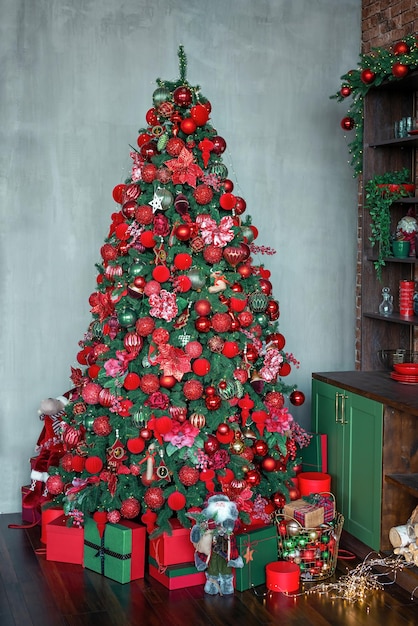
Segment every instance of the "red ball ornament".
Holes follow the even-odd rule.
[[[395,63],[392,67],[392,74],[397,78],[404,78],[409,72],[409,66],[406,65],[401,63]]]
[[[138,136],[137,141],[137,146],[141,148],[144,144],[149,143],[152,138],[152,136],[147,133],[142,133]]]
[[[210,264],[215,264],[221,261],[223,255],[223,251],[221,247],[215,246],[211,244],[204,249],[203,253],[203,257],[206,262]]]
[[[212,454],[216,452],[219,448],[220,445],[218,439],[213,435],[208,435],[207,439],[204,443],[204,449],[207,454]]]
[[[225,193],[220,196],[219,203],[222,209],[230,211],[235,207],[236,203],[236,198],[234,194],[230,193]]]
[[[193,196],[199,205],[205,205],[210,203],[213,197],[213,191],[208,185],[202,184],[197,187],[193,193]]]
[[[132,437],[134,438],[129,438],[127,441],[127,449],[133,454],[139,454],[144,450],[145,446],[145,439],[141,437]]]
[[[167,143],[166,147],[166,151],[169,155],[174,156],[179,156],[182,150],[185,146],[185,142],[180,138],[176,137],[171,137]]]
[[[139,515],[141,509],[140,504],[137,499],[133,497],[130,497],[124,500],[123,499],[120,510],[121,515],[127,519],[133,519]]]
[[[205,106],[200,104],[197,104],[191,108],[190,113],[192,118],[197,126],[204,126],[209,118],[209,112]]]
[[[212,138],[211,139],[211,140],[213,144],[213,152],[218,155],[222,154],[225,150],[227,145],[225,139],[220,136],[216,136]]]
[[[285,496],[281,493],[277,492],[272,496],[272,500],[274,504],[277,509],[281,509],[285,506],[286,502],[286,500]],[[279,525],[279,534],[283,536],[287,534],[287,526],[286,521],[282,520]],[[280,528],[280,524],[284,524],[282,528]]]
[[[262,440],[257,440],[254,442],[253,449],[254,451],[257,456],[264,456],[267,454],[268,450],[268,446],[266,442]]]
[[[194,308],[196,312],[199,316],[205,316],[209,315],[212,309],[211,303],[207,300],[206,299],[203,299],[196,301],[194,305]]]
[[[159,487],[151,487],[146,490],[144,497],[144,501],[148,508],[152,510],[157,510],[161,508],[164,503],[164,497],[163,490]]]
[[[108,416],[103,415],[95,418],[93,424],[92,428],[94,432],[97,436],[101,436],[104,437],[109,435],[112,431],[112,427],[109,420]]]
[[[216,388],[213,386],[207,386],[205,390],[205,395],[208,396],[212,396],[216,395]]]
[[[140,437],[146,441],[150,440],[152,437],[152,432],[150,429],[146,428],[142,428],[139,433]]]
[[[237,317],[241,327],[245,328],[251,326],[251,323],[252,325],[254,319],[253,314],[249,311],[244,311],[240,313],[239,313]]]
[[[158,169],[156,165],[152,163],[145,163],[141,170],[142,180],[147,183],[152,183],[156,178]]]
[[[345,117],[341,120],[340,125],[343,130],[349,131],[353,129],[355,125],[354,119],[350,117]]]
[[[192,102],[192,93],[190,89],[186,86],[181,86],[176,88],[173,94],[173,99],[176,104],[181,107],[188,107]]]
[[[200,333],[206,333],[210,331],[211,325],[211,321],[209,318],[201,316],[195,320],[195,326],[196,330]]]
[[[123,199],[123,195],[126,185],[124,184],[118,184],[113,188],[112,195],[114,200],[119,204],[121,204]]]
[[[90,456],[92,457],[88,457],[85,461],[85,470],[91,474],[98,474],[103,468],[103,462],[101,458],[97,456]]]
[[[239,265],[236,269],[236,270],[241,276],[243,279],[250,277],[252,273],[252,269],[251,265],[247,264],[242,264],[244,265]]]
[[[170,277],[170,270],[167,266],[163,265],[159,265],[154,268],[152,272],[152,276],[157,282],[162,283],[167,282]]]
[[[188,117],[186,118],[185,118],[181,121],[180,126],[181,130],[184,134],[189,135],[193,134],[196,130],[197,127],[195,122],[192,118]]]
[[[73,457],[71,453],[66,453],[60,460],[60,466],[67,472],[71,471],[73,469],[72,464]]]
[[[142,276],[136,276],[134,279],[133,283],[137,289],[144,290],[146,283],[146,281],[144,277]]]
[[[143,232],[142,232],[139,239],[141,244],[146,248],[154,248],[157,242],[155,238],[154,239],[154,234],[152,230],[148,230]]]
[[[160,386],[159,379],[157,375],[151,373],[143,375],[140,381],[140,387],[143,392],[149,395],[159,390]]]
[[[352,91],[350,87],[346,85],[342,87],[340,91],[340,95],[345,98],[351,95]]]
[[[178,475],[180,481],[183,485],[188,487],[192,486],[198,482],[200,473],[198,469],[194,467],[192,467],[185,465],[180,468]]]
[[[271,294],[272,290],[272,283],[268,280],[260,277],[259,282],[260,288],[263,293],[268,296]]]
[[[178,253],[174,258],[174,264],[176,268],[183,271],[188,269],[191,267],[192,263],[192,258],[190,254],[186,253]]]
[[[143,159],[149,161],[158,154],[157,144],[153,141],[151,141],[147,143],[142,145],[140,149],[140,153]]]
[[[174,511],[178,511],[182,509],[183,509],[186,504],[186,498],[184,494],[178,491],[176,491],[169,495],[169,496],[167,500],[167,506]]]
[[[182,224],[176,227],[174,234],[179,241],[186,241],[190,239],[191,235],[191,229],[189,225],[185,224]]]
[[[197,400],[202,397],[203,393],[203,386],[201,382],[197,380],[192,379],[185,382],[183,386],[183,393],[187,400]]]
[[[212,317],[212,327],[217,333],[224,332],[228,332],[231,327],[231,316],[227,313],[215,313]]]
[[[226,179],[223,181],[223,185],[225,192],[232,192],[234,188],[234,184],[230,179]]]
[[[271,344],[279,350],[283,349],[286,343],[285,338],[281,333],[274,333],[267,335],[266,340],[267,345]]]
[[[295,487],[290,487],[289,490],[289,497],[291,501],[293,501],[299,499],[301,495],[299,489],[298,489]]]
[[[366,84],[370,84],[374,82],[376,76],[374,72],[368,68],[366,68],[361,72],[360,77],[361,81]]]
[[[154,216],[153,211],[151,206],[147,205],[140,205],[135,212],[135,218],[138,223],[142,225],[150,225],[153,221]]]
[[[167,389],[171,389],[175,385],[177,381],[175,377],[170,375],[165,375],[167,376],[160,376],[159,380],[160,386]]]
[[[83,399],[86,403],[91,405],[99,403],[99,396],[102,389],[100,385],[96,383],[88,382],[83,388],[81,394]]]
[[[88,374],[91,379],[96,379],[100,371],[100,366],[96,365],[93,365],[88,368]]]
[[[63,492],[64,488],[64,483],[62,478],[58,475],[53,475],[49,476],[46,482],[46,487],[49,494],[53,495],[57,495]]]
[[[285,362],[280,366],[279,373],[279,375],[283,377],[287,376],[289,375],[291,371],[291,367],[289,363]]]
[[[184,349],[187,355],[191,357],[192,358],[196,358],[200,357],[203,351],[203,347],[201,343],[197,341],[192,341],[187,344],[186,345]]]
[[[246,475],[245,479],[248,485],[253,486],[257,486],[261,481],[261,476],[259,472],[257,470],[253,469],[254,470],[249,470],[246,474]]]
[[[157,113],[155,108],[152,108],[147,111],[145,118],[147,122],[150,126],[154,126],[158,124],[158,118]]]
[[[210,371],[211,367],[210,363],[207,359],[203,358],[199,358],[194,361],[192,365],[192,369],[195,374],[199,376],[203,376],[207,375]]]
[[[393,53],[396,55],[408,54],[410,50],[409,46],[404,42],[402,41],[396,44],[393,48]]]
[[[246,351],[246,359],[250,362],[254,362],[257,360],[258,356],[258,351],[254,345],[252,344],[247,344]]]
[[[246,208],[246,201],[241,197],[236,197],[236,201],[235,210],[236,215],[241,215],[245,212]]]
[[[133,372],[129,372],[126,376],[123,385],[127,390],[134,390],[138,388],[140,384],[140,379],[139,375]]]
[[[302,406],[305,401],[305,396],[303,392],[298,390],[292,391],[289,397],[290,402],[295,406]]]
[[[135,214],[135,211],[137,207],[137,204],[135,200],[129,200],[123,204],[121,212],[126,219],[133,219]],[[120,238],[118,234],[117,236]]]
[[[267,456],[265,456],[262,461],[261,464],[263,470],[267,472],[271,472],[275,471],[276,467],[276,461],[273,457]]]
[[[220,408],[222,401],[220,397],[216,395],[209,397],[205,398],[205,404],[207,409],[213,411],[217,410]]]
[[[225,435],[229,434],[231,430],[228,424],[224,423],[222,423],[218,425],[217,429],[217,433],[221,435]]]
[[[266,312],[269,316],[273,315],[277,315],[277,314],[279,311],[279,304],[278,302],[274,300],[270,300],[267,305]]]
[[[136,323],[136,332],[142,337],[146,337],[152,333],[155,327],[155,323],[152,317],[147,316],[139,319]]]
[[[225,341],[225,342],[222,349],[222,354],[228,358],[235,358],[240,353],[240,349],[238,343],[234,341]]]

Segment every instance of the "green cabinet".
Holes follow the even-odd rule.
[[[382,481],[383,405],[376,401],[324,382],[312,379],[312,425],[315,432],[327,434],[328,440],[328,472],[331,476],[331,488],[336,497],[337,509],[345,516],[344,529],[374,550],[380,550]]]

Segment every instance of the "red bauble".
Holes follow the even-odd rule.
[[[204,126],[209,118],[209,112],[205,106],[200,104],[197,104],[191,108],[190,113],[192,118],[197,126]]]
[[[260,277],[259,282],[260,288],[263,293],[268,296],[271,294],[272,290],[272,284],[270,281]]]
[[[88,374],[91,379],[96,379],[100,371],[100,366],[96,365],[93,365],[88,368]]]
[[[366,84],[370,84],[374,82],[376,76],[374,72],[368,68],[366,68],[361,72],[360,77],[362,82]]]
[[[209,318],[205,317],[201,317],[197,318],[195,322],[195,327],[198,332],[202,333],[206,333],[210,331],[211,325],[211,321]]]
[[[340,92],[340,95],[345,98],[351,95],[352,91],[350,87],[346,85],[345,85],[341,88]]]
[[[340,125],[343,130],[349,131],[353,129],[355,125],[354,119],[350,117],[345,117],[341,120]]]
[[[273,457],[267,456],[262,460],[261,465],[264,471],[268,472],[272,472],[275,471],[276,467],[276,461]]]
[[[245,328],[249,326],[253,323],[253,318],[254,320],[253,314],[249,311],[244,311],[240,313],[237,315],[239,322],[242,327]]]
[[[101,458],[97,456],[90,456],[92,457],[88,457],[85,461],[85,470],[91,474],[98,474],[103,468],[103,462]]]
[[[204,249],[203,254],[204,260],[208,263],[215,264],[221,261],[223,254],[222,248],[210,244]]]
[[[272,392],[268,392],[264,398],[264,400],[266,404],[269,408],[271,407],[276,409],[280,409],[283,408],[285,401],[283,394],[277,391],[270,391]]]
[[[154,216],[153,211],[151,206],[147,205],[141,205],[136,208],[135,214],[135,218],[138,223],[142,225],[150,225],[153,221]]]
[[[192,486],[198,482],[200,473],[198,469],[194,467],[186,466],[182,466],[179,471],[178,476],[181,483],[186,486]]]
[[[204,449],[207,454],[212,454],[216,452],[219,448],[220,445],[218,439],[213,435],[208,435],[207,439],[204,443]]]
[[[233,182],[229,179],[226,179],[223,181],[223,185],[225,192],[232,192],[234,188],[234,186]]]
[[[112,195],[114,200],[119,204],[121,204],[123,199],[123,195],[126,185],[124,184],[118,184],[113,188]]]
[[[211,140],[214,146],[213,148],[213,152],[218,155],[222,154],[225,151],[226,147],[226,143],[225,139],[220,136],[216,136],[212,138],[211,139]]]
[[[205,205],[210,203],[213,197],[213,191],[208,185],[202,184],[197,187],[193,193],[193,196],[199,205]]]
[[[246,244],[242,243],[237,246],[226,246],[223,250],[223,256],[230,265],[234,267],[246,260],[250,255],[250,249]]]
[[[154,248],[157,243],[156,239],[154,238],[154,234],[152,230],[148,230],[143,232],[142,232],[139,239],[141,244],[146,248]]]
[[[218,425],[217,429],[217,433],[218,433],[221,435],[225,435],[229,434],[231,430],[228,424],[224,423],[222,423]]]
[[[410,50],[409,46],[404,42],[402,41],[396,44],[393,48],[393,53],[396,55],[408,54]]]
[[[152,108],[147,111],[145,118],[147,122],[150,126],[154,126],[158,124],[158,117],[155,108]]]
[[[161,387],[168,389],[173,388],[177,381],[175,377],[170,375],[165,375],[167,376],[160,376],[159,381]]]
[[[283,377],[287,376],[289,375],[291,371],[291,367],[289,363],[285,362],[280,366],[279,373],[279,375]]]
[[[144,374],[140,381],[140,387],[143,392],[149,395],[159,390],[160,386],[159,379],[157,375],[151,373],[149,374]]]
[[[93,424],[92,428],[94,432],[97,436],[102,436],[104,437],[109,435],[112,431],[112,427],[109,420],[108,416],[103,415],[95,418]]]
[[[182,224],[178,226],[177,227],[174,234],[179,241],[186,241],[190,239],[191,233],[191,229],[189,225],[185,224]]]
[[[132,519],[138,516],[141,509],[140,504],[137,499],[133,497],[130,497],[122,501],[121,507],[120,509],[121,515],[127,519]]]
[[[129,438],[127,441],[127,449],[133,454],[138,454],[142,452],[144,450],[145,446],[145,439],[141,437],[132,437],[134,438]]]
[[[239,283],[233,283],[231,286],[232,291],[236,293],[241,293],[243,292],[243,288],[241,284]]]
[[[228,332],[231,327],[231,316],[227,313],[215,313],[212,317],[212,327],[217,333],[224,332]]]
[[[142,180],[147,183],[152,183],[155,179],[157,177],[157,173],[158,169],[156,165],[152,163],[145,163],[141,171],[142,179]]]
[[[152,317],[147,316],[139,319],[136,323],[136,332],[142,337],[146,337],[152,333],[155,327],[155,323]]]
[[[169,280],[171,274],[170,270],[167,266],[163,265],[158,265],[153,269],[152,274],[153,279],[160,283],[163,283]]]
[[[245,212],[246,208],[246,202],[242,197],[238,197],[237,195],[236,200],[235,211],[236,215],[241,215]]]
[[[262,440],[257,440],[254,442],[253,449],[254,451],[257,456],[264,456],[267,454],[268,450],[268,446],[266,442]]]
[[[125,349],[129,352],[138,353],[141,349],[143,345],[143,338],[138,335],[137,333],[133,332],[126,333],[123,341]]]
[[[60,475],[52,475],[50,476],[49,476],[46,482],[46,487],[49,494],[53,495],[57,495],[63,492],[64,488],[64,483]]]
[[[127,390],[134,390],[138,388],[140,384],[140,379],[139,375],[133,372],[129,372],[126,376],[123,385]]]
[[[404,78],[409,72],[409,66],[406,65],[401,63],[395,63],[392,67],[392,74],[397,78]]]
[[[96,404],[99,402],[99,398],[100,392],[102,388],[98,383],[92,383],[88,382],[83,388],[81,394],[84,401],[88,404]]]
[[[202,299],[195,302],[194,307],[195,310],[199,316],[208,316],[212,309],[211,303],[208,300],[204,299]]]
[[[228,358],[235,358],[240,353],[240,349],[238,343],[234,341],[225,341],[225,342],[222,348],[222,354]]]
[[[142,133],[138,136],[137,140],[137,144],[140,148],[145,144],[150,142],[152,138],[152,136],[147,133]]]
[[[180,124],[180,127],[183,133],[187,135],[191,135],[195,132],[197,127],[195,122],[192,118],[188,117],[183,119]]]
[[[248,485],[253,486],[255,486],[259,484],[261,480],[261,478],[260,474],[257,470],[253,469],[254,470],[249,470],[246,474],[245,479]]]
[[[192,264],[192,258],[190,254],[186,253],[178,253],[174,258],[174,266],[178,269],[184,271],[190,268]]]
[[[201,343],[197,341],[192,341],[187,344],[186,345],[184,349],[185,349],[186,354],[192,358],[196,358],[200,357],[203,351],[203,348]]]
[[[142,428],[139,433],[140,437],[146,441],[150,440],[152,437],[152,432],[150,429],[146,428]]]
[[[289,488],[289,499],[293,501],[299,499],[301,495],[299,489],[296,489],[298,488],[292,486],[292,487]]]
[[[192,369],[195,374],[199,376],[203,376],[207,375],[210,371],[211,367],[210,363],[207,359],[203,358],[199,358],[194,361],[192,365]]]
[[[71,453],[66,453],[60,460],[60,466],[67,472],[71,471],[73,469],[72,464],[73,457]]]
[[[184,494],[178,491],[174,491],[176,492],[171,493],[168,498],[167,501],[167,506],[174,511],[179,511],[179,510],[183,509],[186,504],[186,498]]]
[[[201,382],[197,380],[192,379],[185,382],[183,386],[183,393],[187,400],[197,400],[202,397],[203,393],[203,386]]]
[[[285,345],[285,337],[280,333],[272,333],[266,337],[266,341],[267,345],[271,344],[279,350],[283,349]]]
[[[152,510],[158,510],[163,506],[164,502],[164,497],[163,490],[159,487],[151,487],[146,490],[144,497],[144,501],[148,508]]]
[[[201,429],[205,426],[206,422],[205,416],[203,414],[199,413],[193,413],[190,417],[189,422],[196,428]]]
[[[257,360],[258,356],[258,351],[254,345],[252,344],[247,344],[246,353],[246,359],[250,362],[254,362]]]
[[[157,144],[153,141],[151,141],[147,143],[142,145],[140,149],[140,153],[143,159],[149,161],[158,154]]]
[[[225,193],[220,196],[219,203],[221,207],[225,210],[231,211],[235,206],[236,204],[236,198],[234,194],[230,193]]]
[[[134,200],[128,200],[128,201],[124,203],[122,207],[122,211],[121,211],[124,217],[128,219],[133,219],[137,205],[136,201]],[[118,235],[117,236],[120,238]]]
[[[277,509],[281,509],[285,506],[286,502],[286,498],[285,497],[282,493],[278,492],[272,496],[272,500]],[[279,524],[279,534],[284,535],[282,536],[286,535],[287,531],[287,526],[286,522],[283,520],[279,523],[283,525],[282,529]]]
[[[166,151],[169,155],[174,156],[179,156],[182,150],[185,146],[185,145],[184,141],[180,138],[176,137],[171,137],[167,143],[166,147]]]
[[[222,401],[220,397],[216,395],[214,396],[206,397],[205,400],[205,404],[207,409],[213,411],[217,410],[220,408]]]
[[[176,88],[173,94],[173,99],[176,104],[181,107],[188,107],[192,102],[192,93],[190,89],[186,86],[181,86]]]
[[[247,264],[243,264],[245,265],[239,265],[236,269],[236,271],[240,274],[242,278],[248,278],[252,273],[252,269],[251,265]]]
[[[295,390],[290,394],[289,399],[291,403],[295,406],[301,406],[305,401],[305,397],[304,393],[298,390]]]

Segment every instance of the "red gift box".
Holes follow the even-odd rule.
[[[194,562],[195,549],[190,540],[190,530],[183,527],[177,519],[171,519],[170,523],[172,530],[172,534],[164,533],[159,537],[155,539],[151,539],[149,543],[149,556],[157,562],[158,566],[165,566],[174,565],[187,562]]]
[[[31,524],[41,524],[41,513],[39,509],[32,507],[25,507],[23,500],[24,496],[30,491],[30,486],[21,486],[22,506],[22,521]]]
[[[198,572],[195,567],[194,563],[185,563],[164,567],[158,567],[154,560],[154,565],[150,560],[149,565],[149,575],[170,590],[180,589],[200,585],[204,585],[206,581],[206,577],[205,572]]]
[[[41,519],[41,524],[42,528],[41,533],[41,537],[40,539],[42,543],[47,544],[47,532],[49,523],[58,518],[64,515],[64,512],[62,508],[54,507],[47,507],[45,504],[42,508]]]
[[[58,561],[83,565],[84,541],[84,529],[76,527],[67,527],[67,517],[63,515],[51,521],[48,525],[47,532],[46,559],[50,561]]]

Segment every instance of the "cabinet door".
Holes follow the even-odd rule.
[[[336,505],[338,510],[341,511],[343,496],[344,466],[343,429],[339,421],[340,417],[341,399],[342,390],[332,385],[313,379],[312,384],[312,425],[315,432],[327,435],[327,444],[328,472],[331,477],[331,489],[336,498]]]
[[[346,412],[344,422],[342,426],[344,444],[344,477],[342,507],[342,511],[345,517],[344,527],[347,531],[370,547],[376,550],[380,549],[381,508],[382,486],[382,458],[383,408],[382,404],[359,395],[350,393],[346,406]]]

